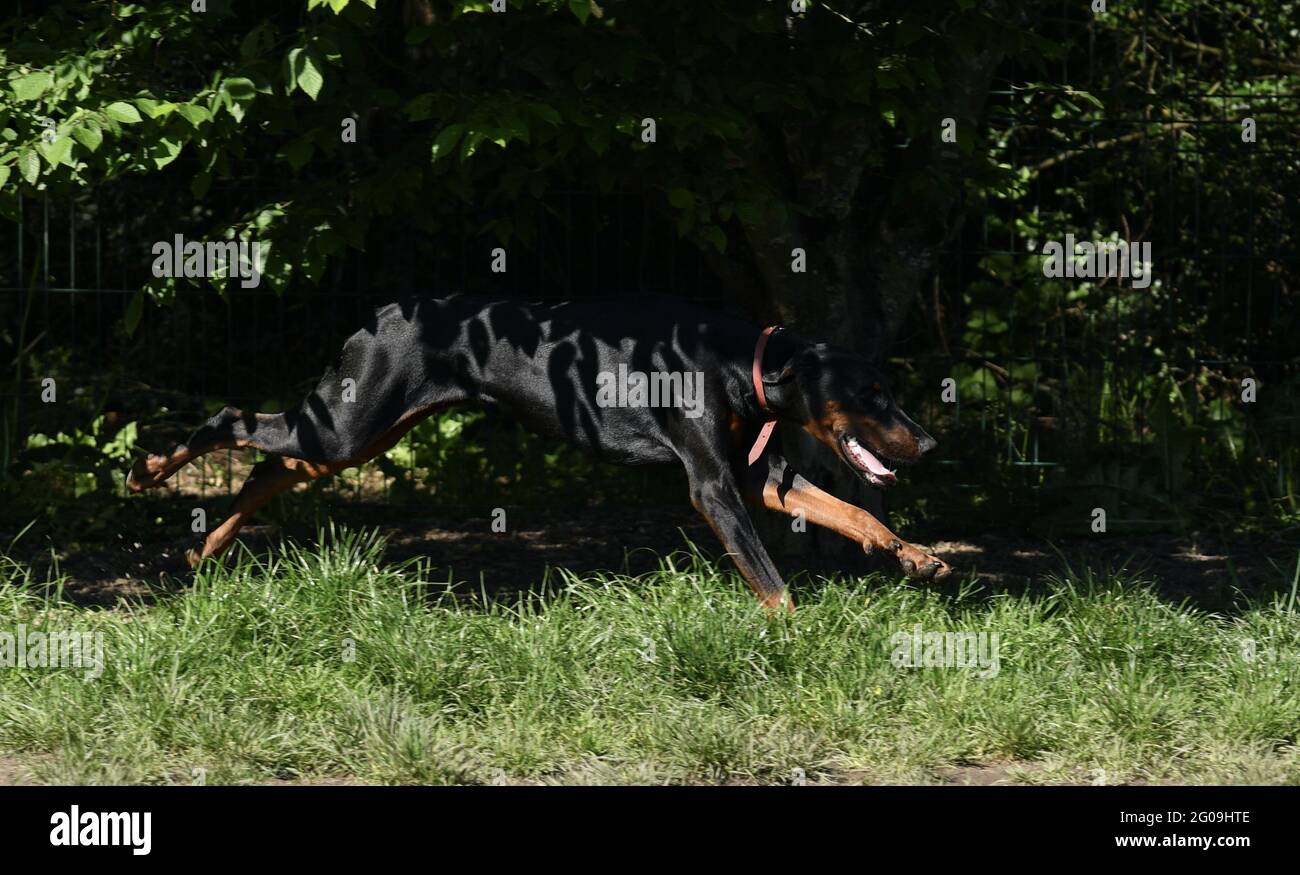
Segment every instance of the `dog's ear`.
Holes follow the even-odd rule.
[[[778,374],[774,377],[766,377],[762,380],[765,386],[770,385],[774,386],[788,382],[800,374],[812,374],[819,371],[829,347],[825,342],[805,347],[789,359]]]

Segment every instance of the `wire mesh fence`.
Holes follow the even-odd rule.
[[[1120,506],[1127,496],[1145,492],[1145,512],[1127,521],[1165,524],[1182,520],[1185,501],[1203,498],[1205,484],[1192,481],[1207,461],[1199,455],[1222,434],[1242,436],[1237,455],[1265,454],[1274,464],[1268,472],[1272,494],[1294,509],[1297,347],[1291,331],[1298,254],[1290,230],[1272,227],[1262,201],[1277,199],[1269,184],[1295,152],[1297,95],[1273,91],[1191,95],[1206,106],[1223,108],[1209,117],[1164,124],[1148,116],[1051,119],[1043,135],[1012,137],[998,156],[1015,171],[1022,196],[1006,198],[967,226],[960,245],[949,252],[932,288],[919,297],[913,337],[927,350],[906,356],[929,412],[960,438],[937,463],[949,467],[963,490],[988,490],[992,465],[1002,467],[1031,507],[1051,508],[1058,490],[1086,482],[1107,487]],[[1044,243],[1068,235],[1080,241],[1146,241],[1155,253],[1154,278],[1146,288],[1113,277],[1066,282],[1043,277]],[[1237,139],[1244,117],[1272,126],[1272,142],[1241,147],[1239,160],[1221,165],[1222,149],[1207,151],[1185,141],[1180,132],[1196,124]],[[1036,126],[1034,105],[1053,92],[1008,88],[993,92],[992,123],[1003,131]],[[1238,403],[1247,379],[1270,386],[1270,402],[1253,408]],[[1146,194],[1142,211],[1134,213],[1107,187],[1128,182]],[[951,406],[935,402],[944,379],[956,377],[962,385]],[[1074,209],[1059,194],[1066,181],[1087,195]]]
[[[498,276],[489,267],[497,240],[491,234],[450,233],[428,242],[427,251],[406,265],[378,267],[363,254],[338,260],[317,288],[294,284],[280,294],[231,282],[222,289],[195,286],[164,307],[148,306],[132,331],[127,328],[131,300],[148,280],[153,238],[146,235],[115,248],[105,240],[103,209],[90,193],[70,203],[44,199],[23,201],[4,277],[13,277],[26,264],[29,283],[4,282],[0,289],[16,329],[12,343],[25,353],[16,359],[3,398],[8,462],[37,434],[86,432],[105,410],[124,422],[144,413],[155,430],[185,432],[197,425],[200,412],[229,404],[243,409],[278,410],[297,406],[346,339],[374,308],[402,296],[486,292],[538,299],[670,294],[719,303],[718,286],[709,283],[698,251],[678,238],[671,227],[654,221],[645,202],[622,195],[562,190],[535,204],[536,230],[531,246],[510,249],[510,270]],[[465,425],[455,414],[413,432],[379,464],[312,487],[394,502],[412,492],[392,489],[395,482],[435,484],[415,470],[431,459],[444,459],[444,447]],[[253,462],[251,453],[233,449],[201,460],[172,486],[202,495],[234,491]],[[522,431],[512,424],[490,417],[474,424],[478,437],[524,453]],[[618,489],[653,493],[663,474],[643,471],[615,474]],[[40,403],[42,380],[48,377],[85,403],[73,406]],[[444,489],[442,507],[481,506],[465,496],[476,491],[463,479],[458,488]],[[595,464],[582,469],[595,493],[612,469]],[[386,271],[408,277],[404,287],[374,279]],[[27,356],[35,368],[22,369]]]
[[[965,223],[918,300],[895,350],[904,402],[946,439],[926,489],[940,485],[971,500],[998,490],[1034,516],[1073,500],[1081,484],[1112,496],[1131,524],[1185,521],[1188,505],[1211,500],[1207,450],[1270,460],[1256,475],[1266,500],[1296,509],[1296,435],[1300,431],[1293,289],[1300,259],[1291,230],[1268,225],[1274,203],[1289,196],[1270,187],[1295,155],[1298,95],[1281,90],[1282,76],[1243,91],[1193,91],[1176,95],[1180,115],[1169,119],[1169,96],[1104,94],[1107,112],[1088,104],[1094,57],[1079,89],[1004,86],[992,92],[988,109],[991,147],[1008,172],[1006,188],[967,205]],[[407,259],[381,265],[364,252],[334,259],[318,288],[292,287],[280,296],[258,288],[194,288],[165,308],[148,308],[133,333],[123,323],[132,298],[148,277],[148,240],[121,220],[122,198],[104,204],[92,191],[72,201],[26,199],[1,262],[11,364],[4,401],[5,469],[33,435],[90,428],[67,417],[136,411],[147,396],[189,426],[198,407],[224,404],[268,410],[294,406],[369,309],[405,293],[506,292],[533,299],[673,293],[724,306],[722,287],[697,250],[635,193],[570,190],[523,205],[535,214],[533,239],[510,250],[510,271],[491,274],[494,234],[453,231],[430,235]],[[1107,278],[1068,282],[1044,276],[1044,247],[1069,235],[1080,241],[1149,241],[1155,256],[1150,286]],[[414,431],[383,470],[341,478],[332,488],[394,499],[392,486],[441,453],[463,425]],[[240,481],[233,452],[196,478],[198,491],[229,490]],[[39,404],[40,380],[50,376],[91,401],[75,410]],[[1197,144],[1238,137],[1245,117],[1271,132],[1224,163],[1222,143],[1208,151]],[[1277,392],[1257,409],[1233,403],[1250,379]],[[639,473],[631,491],[647,501],[664,482],[659,473]],[[462,215],[461,229],[491,215]],[[611,474],[598,466],[586,474],[598,480]]]

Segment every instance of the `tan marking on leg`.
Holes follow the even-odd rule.
[[[191,566],[204,559],[221,554],[229,547],[238,531],[255,513],[275,496],[298,484],[331,475],[366,462],[395,445],[420,420],[432,414],[438,408],[428,408],[410,412],[350,460],[338,462],[312,462],[290,457],[275,457],[259,463],[242,486],[229,516],[206,538],[201,552],[192,550],[186,554]],[[259,466],[268,466],[259,472]]]
[[[230,546],[240,528],[247,523],[254,513],[277,495],[300,483],[313,479],[312,475],[289,463],[300,461],[274,457],[258,463],[244,483],[235,501],[230,514],[217,528],[210,532],[204,542],[201,552],[192,550],[187,552],[187,559],[193,567],[203,559],[220,555]]]
[[[783,487],[773,480],[768,480],[763,486],[762,499],[765,507],[791,515],[801,510],[809,522],[836,532],[861,544],[867,553],[879,548],[895,556],[910,577],[915,573],[925,579],[945,577],[953,569],[941,560],[902,540],[867,511],[843,501],[811,485]]]
[[[255,446],[251,441],[233,438],[216,440],[197,448],[179,443],[167,453],[149,455],[136,460],[127,476],[126,484],[129,489],[135,492],[159,486],[182,467],[205,454],[219,450]],[[244,417],[243,412],[234,408],[223,408],[223,414],[227,409],[235,419]],[[270,417],[276,414],[254,414],[258,417]]]

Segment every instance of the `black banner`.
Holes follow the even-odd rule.
[[[185,862],[336,862],[345,858],[427,857],[432,866],[463,855],[563,861],[609,845],[643,863],[650,857],[760,857],[789,853],[804,857],[852,849],[867,866],[882,852],[915,854],[918,858],[1053,859],[1106,856],[1230,861],[1258,851],[1278,853],[1291,846],[1297,790],[1291,788],[1095,787],[784,787],[572,788],[536,787],[308,787],[0,787],[4,851],[53,859],[108,860],[128,865],[154,860]]]

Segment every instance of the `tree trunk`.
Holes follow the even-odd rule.
[[[784,125],[779,131],[755,126],[753,141],[757,161],[777,180],[784,179],[786,199],[810,210],[810,215],[770,213],[745,228],[744,247],[730,259],[711,258],[715,269],[746,311],[766,322],[779,322],[807,337],[839,344],[880,362],[886,356],[926,278],[960,228],[962,170],[955,148],[940,141],[938,116],[933,133],[897,149],[859,123],[829,131],[813,126]],[[860,572],[867,565],[860,547],[826,531],[793,532],[789,519],[766,514],[757,522],[768,546],[786,574],[797,570]],[[782,428],[782,444],[793,466],[815,484],[887,521],[880,490],[869,488],[830,451],[797,428]],[[982,110],[999,56],[988,52],[964,60],[965,71],[936,104],[951,108],[942,114],[970,123]],[[792,272],[792,250],[799,246],[807,255],[806,273]],[[878,173],[864,173],[874,156],[883,155]],[[958,137],[974,137],[974,131],[958,129]]]

